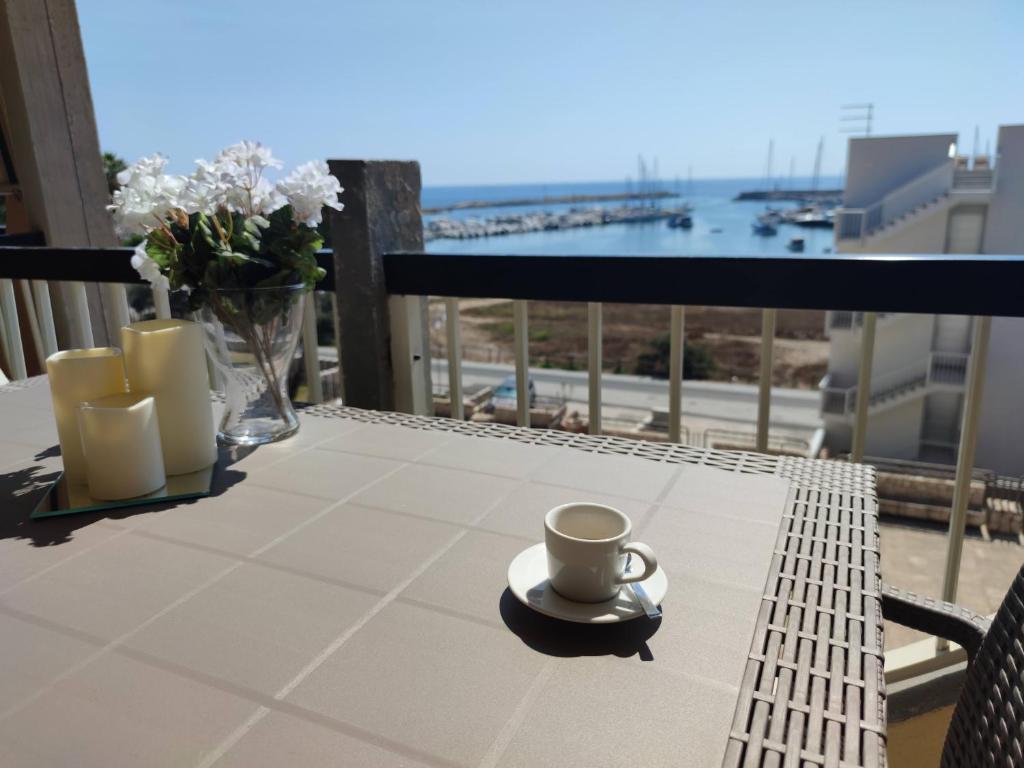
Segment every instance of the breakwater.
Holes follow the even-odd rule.
[[[775,189],[773,190],[755,190],[739,192],[733,200],[738,201],[756,201],[760,200],[775,201],[811,201],[820,202],[841,200],[843,193],[843,189],[802,190],[796,189]]]
[[[424,240],[429,241],[439,239],[466,239],[609,225],[643,223],[662,220],[689,213],[691,209],[686,205],[674,208],[633,207],[623,206],[612,208],[590,208],[572,209],[566,212],[541,212],[518,214],[509,214],[481,219],[452,219],[438,218],[426,222],[424,229]]]
[[[665,190],[643,192],[620,192],[614,193],[547,195],[536,197],[527,197],[496,200],[469,200],[442,206],[426,207],[421,210],[425,214],[434,214],[452,211],[486,208],[515,207],[536,205],[579,204],[620,201],[643,201],[679,197],[676,193]]]

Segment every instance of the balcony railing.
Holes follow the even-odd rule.
[[[836,210],[835,215],[837,238],[841,240],[861,240],[883,228],[907,216],[940,200],[951,192],[966,195],[988,194],[995,188],[996,176],[995,169],[954,170],[953,160],[935,167],[885,195],[881,200],[869,206],[860,208],[844,207]]]
[[[965,353],[930,352],[926,358],[912,364],[871,379],[870,386],[870,406],[878,406],[893,402],[902,395],[932,384],[962,388],[966,381],[970,355]],[[854,414],[857,401],[858,386],[835,387],[826,382],[822,385],[822,412],[830,415],[849,416]],[[834,313],[852,315],[858,313]]]
[[[459,298],[499,298],[512,300],[518,423],[528,426],[528,302],[536,300],[586,302],[588,307],[589,429],[601,433],[602,302],[670,305],[669,436],[677,442],[681,437],[682,355],[686,304],[764,308],[757,421],[757,449],[768,449],[773,335],[777,308],[828,309],[862,314],[860,382],[838,394],[826,392],[824,409],[855,415],[852,458],[861,459],[869,400],[859,393],[872,390],[870,373],[877,312],[976,315],[971,358],[933,357],[922,366],[922,374],[963,381],[966,391],[943,598],[955,596],[991,315],[1023,317],[1024,256],[870,255],[830,255],[798,258],[731,256],[505,256],[422,253],[422,224],[418,209],[419,177],[415,164],[332,161],[331,167],[346,183],[346,209],[329,215],[332,250],[319,254],[328,275],[319,288],[335,295],[338,359],[347,404],[359,407],[427,414],[433,412],[426,296],[441,296],[447,301],[448,368],[452,402],[462,402]],[[120,284],[141,282],[129,263],[131,249],[80,249],[7,245],[0,248],[0,313],[3,317],[3,352],[17,378],[26,371],[14,288],[20,290],[33,327],[29,334],[41,355],[48,354],[51,316],[47,302],[28,302],[37,295],[48,300],[46,281]],[[312,381],[319,371],[315,323],[307,322],[303,331],[307,373]],[[79,321],[89,323],[88,304],[79,305]],[[454,408],[453,417],[464,417],[463,409]]]
[[[954,191],[971,192],[990,192],[995,186],[995,170],[990,168],[983,169],[961,170],[954,171],[953,180],[953,187]]]
[[[881,200],[864,208],[841,208],[835,213],[839,223],[837,232],[839,239],[862,239],[882,228],[938,200],[950,191],[954,183],[954,165],[951,159],[921,174],[886,194]]]
[[[956,386],[962,386],[966,381],[970,355],[966,353],[932,352],[929,359],[928,383]]]
[[[839,311],[832,311],[828,313],[828,330],[850,330],[859,329],[863,326],[865,313],[863,312]],[[877,320],[881,320],[893,317],[893,313],[876,313]]]

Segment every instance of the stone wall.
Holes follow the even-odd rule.
[[[936,522],[948,523],[952,506],[955,482],[952,478],[938,477],[879,471],[877,477],[877,484],[880,512],[884,514]],[[985,525],[990,532],[1020,535],[1022,531],[1022,506],[1019,494],[1004,493],[1001,489],[990,488],[984,480],[976,479],[971,482],[968,502],[967,525],[977,527]]]

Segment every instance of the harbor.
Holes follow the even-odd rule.
[[[721,254],[769,255],[791,257],[799,253],[787,243],[793,236],[804,239],[803,255],[823,254],[834,247],[832,229],[792,225],[780,221],[779,237],[760,237],[752,233],[751,222],[766,211],[765,201],[735,200],[741,191],[766,188],[763,178],[695,179],[688,183],[685,176],[678,182],[664,181],[662,189],[679,193],[677,198],[659,200],[645,206],[634,204],[592,206],[572,204],[494,208],[490,210],[459,209],[443,214],[423,215],[427,251],[451,253],[538,254],[562,253],[595,255],[633,253],[642,255]],[[553,196],[608,195],[639,191],[636,182],[611,181],[494,186],[425,187],[422,202],[424,208],[449,208],[460,201],[489,200],[495,203],[515,199],[534,199]],[[790,202],[770,203],[770,207],[795,216],[803,206]],[[672,215],[685,207],[689,211],[690,227],[672,225]],[[815,180],[809,176],[793,178],[792,188],[811,189]],[[839,185],[838,177],[822,175],[818,187],[831,190]]]
[[[620,206],[612,208],[597,207],[589,208],[572,208],[564,212],[545,211],[524,213],[510,213],[483,219],[473,218],[458,219],[436,218],[426,222],[424,230],[424,241],[443,239],[459,240],[604,226],[615,224],[638,224],[665,221],[671,226],[685,228],[692,209],[686,205],[669,208],[646,206],[640,207]]]

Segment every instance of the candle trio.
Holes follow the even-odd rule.
[[[173,319],[142,321],[122,328],[122,350],[112,347],[61,351],[49,357],[46,362],[66,479],[70,486],[87,486],[91,497],[98,500],[122,500],[149,494],[165,486],[166,476],[192,473],[215,464],[217,455],[206,365],[200,326],[194,322]]]

